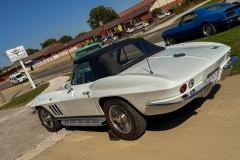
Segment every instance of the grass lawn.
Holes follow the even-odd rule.
[[[7,103],[4,105],[0,107],[0,110],[6,109],[19,107],[25,105],[35,98],[38,95],[46,89],[49,85],[49,83],[44,83],[46,84],[43,84],[39,86],[33,90],[30,91],[15,98],[8,103]]]
[[[215,42],[222,43],[231,47],[232,49],[232,55],[239,55],[240,57],[240,27],[238,24],[238,26],[231,28],[223,32],[217,33],[216,35],[208,37],[205,37],[198,39],[192,41],[197,42],[202,42],[200,41],[209,42]],[[238,61],[235,65],[232,70],[231,75],[240,74],[240,62]]]

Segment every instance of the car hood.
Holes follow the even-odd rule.
[[[170,81],[176,81],[176,79],[183,82],[191,78],[195,75],[202,72],[208,67],[212,66],[212,68],[217,68],[220,64],[217,62],[222,58],[224,58],[226,54],[231,48],[225,45],[217,43],[205,42],[194,42],[192,43],[179,44],[167,47],[164,51],[158,53],[148,58],[149,64],[152,70],[154,75]],[[144,60],[130,68],[120,74],[149,74],[149,67],[146,60]]]

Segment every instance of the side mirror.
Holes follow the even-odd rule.
[[[68,91],[71,87],[71,85],[69,81],[67,82],[65,82],[61,87],[62,90],[67,89]]]
[[[65,89],[69,90],[70,88],[71,90],[71,86],[70,82],[66,82],[65,85]]]

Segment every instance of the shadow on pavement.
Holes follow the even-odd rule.
[[[207,97],[205,98],[198,98],[192,101],[188,104],[182,108],[178,110],[171,113],[166,114],[162,115],[153,116],[149,117],[146,118],[147,122],[148,125],[146,130],[153,131],[162,131],[171,129],[176,127],[180,125],[192,116],[196,115],[197,114],[196,109],[200,108],[204,102],[208,99],[213,99],[215,94],[216,94],[221,87],[221,85],[217,84],[215,85],[214,85],[211,91]],[[80,131],[99,132],[108,132],[110,128],[108,126],[92,127],[77,127],[68,126],[70,127],[65,127],[66,130],[73,131],[77,130]]]
[[[22,90],[21,90],[17,92],[10,100],[10,101],[16,97]]]
[[[111,129],[107,126],[92,127],[89,127],[85,126],[87,127],[81,126],[82,127],[78,126],[69,126],[64,128],[69,131],[76,131],[74,130],[82,131],[97,132],[108,132],[108,130]]]

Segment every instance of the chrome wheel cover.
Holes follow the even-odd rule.
[[[109,108],[109,118],[112,124],[116,130],[124,134],[128,134],[131,130],[131,122],[129,117],[125,110],[124,110],[120,107],[116,105],[114,105]]]
[[[53,121],[51,115],[45,110],[41,110],[41,113],[40,113],[42,121],[43,121],[44,125],[48,127],[49,128],[53,128]]]
[[[213,33],[212,27],[208,24],[205,24],[203,27],[203,31],[204,35],[209,36],[211,36]]]
[[[175,44],[175,41],[173,37],[169,36],[167,36],[167,42],[170,46],[171,45]]]

